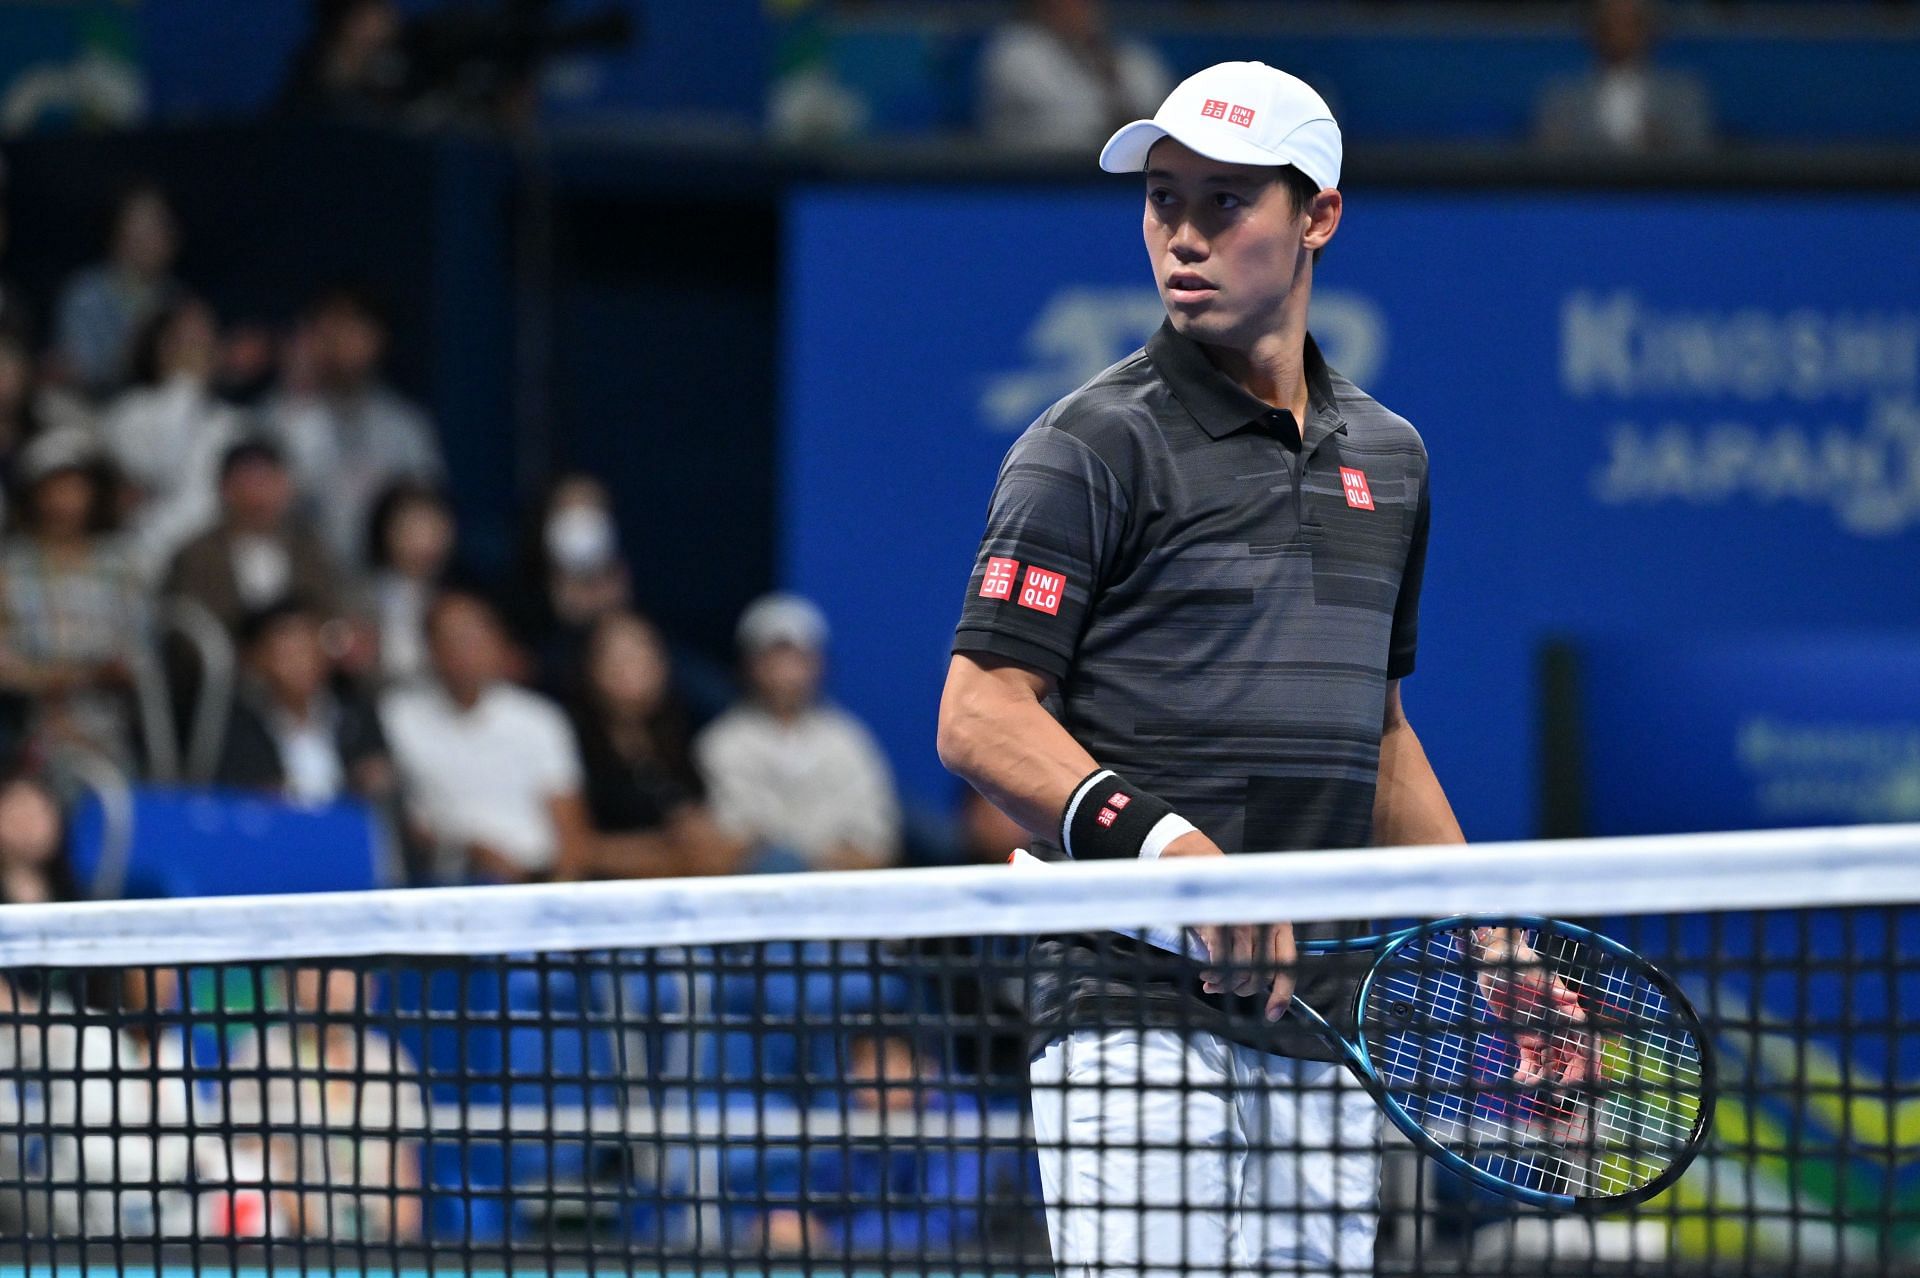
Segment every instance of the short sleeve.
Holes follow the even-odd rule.
[[[1093,601],[1113,560],[1125,514],[1125,498],[1111,470],[1085,442],[1051,426],[1027,430],[1010,451],[999,474],[954,641],[954,651],[997,655],[1061,679],[1070,670]]]
[[[1423,480],[1394,614],[1387,671],[1390,681],[1402,678],[1414,672],[1416,657],[1419,603],[1424,573],[1430,517],[1429,485]]]

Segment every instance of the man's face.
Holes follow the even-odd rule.
[[[824,672],[824,663],[820,654],[810,649],[784,642],[775,644],[751,656],[747,664],[748,679],[756,695],[778,714],[796,713],[813,704],[818,697]]]
[[[169,271],[178,248],[177,234],[171,211],[165,202],[155,195],[142,195],[131,201],[124,209],[116,233],[114,256],[126,267],[143,275],[158,276]]]
[[[41,531],[58,536],[76,536],[86,532],[95,500],[94,481],[87,471],[73,468],[59,470],[40,480],[33,488],[33,501]]]
[[[1295,213],[1289,193],[1272,168],[1226,163],[1205,158],[1172,138],[1157,142],[1148,156],[1143,230],[1157,285],[1174,328],[1194,340],[1244,351],[1273,330],[1285,302],[1301,279],[1311,254],[1302,241],[1310,223],[1306,211]]]
[[[444,603],[433,616],[428,634],[430,658],[439,677],[448,689],[462,695],[472,694],[505,677],[508,665],[506,640],[488,608],[471,599],[458,598]]]
[[[293,615],[285,618],[260,637],[253,656],[259,675],[274,691],[290,702],[304,702],[319,691],[327,676],[327,664],[317,621],[304,615]]]
[[[256,457],[237,462],[229,470],[222,484],[222,496],[230,521],[237,526],[252,532],[264,532],[277,528],[285,518],[294,496],[291,478],[283,466],[266,458]]]
[[[313,328],[322,372],[333,384],[351,386],[363,384],[377,374],[385,354],[385,331],[378,322],[352,308],[336,307],[319,316]]]

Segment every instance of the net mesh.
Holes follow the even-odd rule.
[[[654,1273],[1521,1274],[1903,1274],[1920,1272],[1920,1128],[1909,1081],[1920,1065],[1920,829],[1235,859],[1222,865],[1072,866],[1026,875],[1000,868],[657,885],[612,885],[9,909],[0,918],[0,1272]],[[1274,921],[1263,900],[1357,935],[1468,905],[1576,920],[1594,932],[1504,920],[1418,933],[1383,958],[1308,952],[1279,964],[1257,930],[1244,968],[1197,948],[1197,924]],[[1378,1072],[1369,1091],[1330,1040],[1264,1014],[1276,972]],[[1447,1167],[1387,1117],[1393,1106],[1462,1163]],[[1515,1182],[1534,1199],[1499,1195],[1466,1168]],[[1252,996],[1206,993],[1204,972],[1231,988],[1243,976]],[[1699,1157],[1662,1180],[1699,1135]]]

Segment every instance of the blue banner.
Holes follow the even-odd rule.
[[[1534,832],[1538,646],[1547,638],[1914,626],[1920,615],[1920,204],[1906,199],[1830,196],[1386,195],[1357,190],[1317,276],[1313,326],[1331,362],[1422,431],[1432,458],[1433,523],[1418,671],[1404,686],[1406,705],[1471,838],[1524,837]],[[933,754],[935,715],[948,647],[997,464],[1016,434],[1053,400],[1136,347],[1161,318],[1139,232],[1139,193],[1120,179],[1087,193],[844,189],[800,192],[789,209],[783,575],[833,617],[836,693],[881,734],[911,798],[945,804],[954,792]],[[1699,829],[1735,815],[1704,805],[1674,820]],[[1642,730],[1659,734],[1664,708],[1654,704]]]

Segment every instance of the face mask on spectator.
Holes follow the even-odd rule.
[[[585,574],[604,568],[614,559],[616,538],[612,519],[604,509],[594,506],[576,505],[557,510],[549,519],[545,527],[544,538],[547,551],[554,565],[566,573]]]

